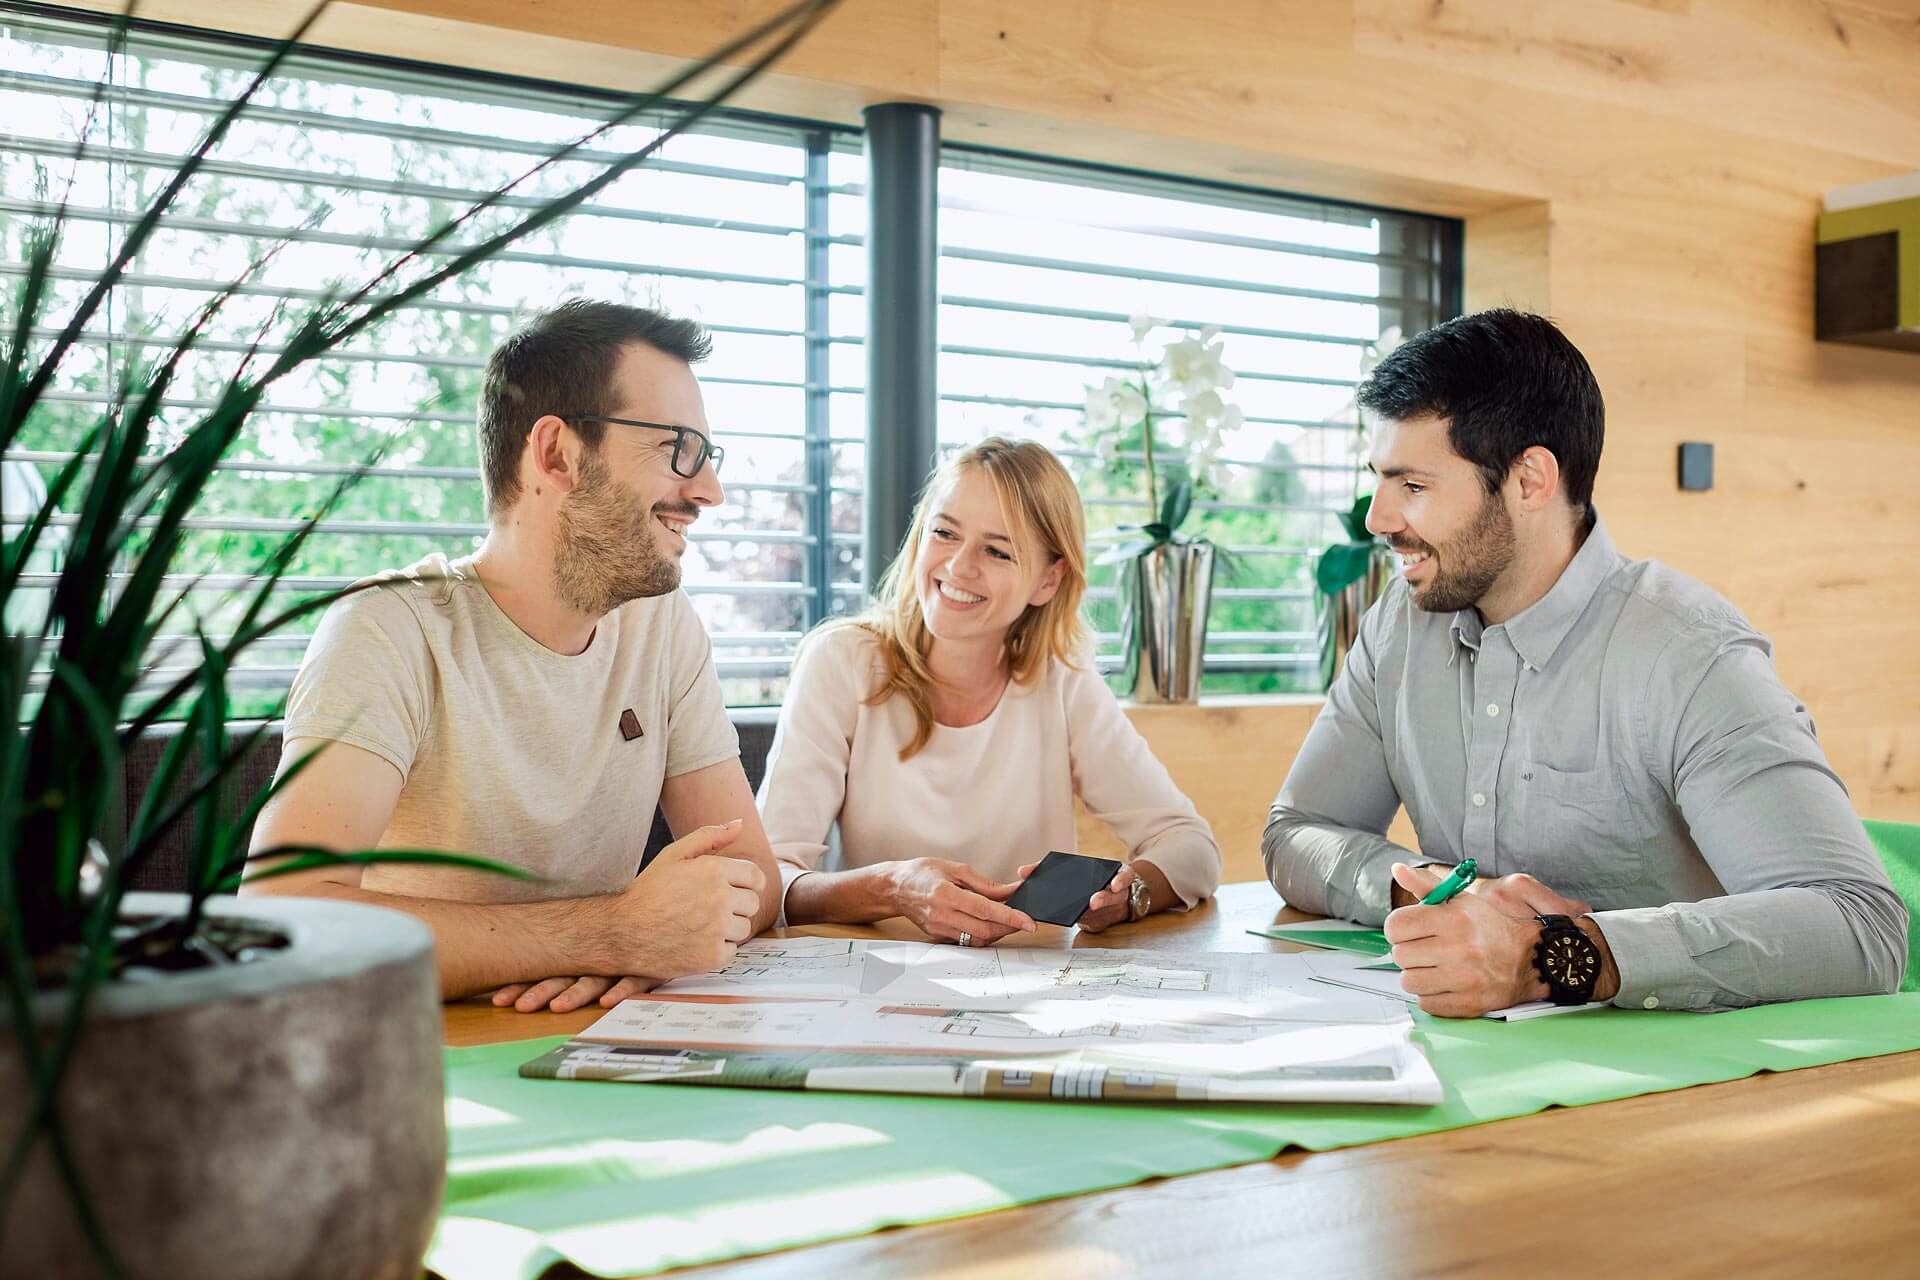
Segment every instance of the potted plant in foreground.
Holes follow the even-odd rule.
[[[226,675],[246,647],[337,597],[308,598],[274,613],[269,600],[324,507],[258,566],[258,585],[234,603],[238,621],[217,641],[191,620],[176,579],[187,520],[222,457],[275,383],[601,191],[780,58],[836,1],[802,0],[652,91],[623,100],[608,123],[454,217],[378,271],[275,329],[184,432],[167,437],[157,418],[175,376],[244,279],[216,294],[158,359],[124,380],[30,511],[0,511],[1,712],[16,728],[0,735],[0,961],[9,1013],[0,1029],[0,1254],[7,1275],[414,1277],[440,1203],[445,1157],[438,995],[428,930],[406,915],[341,902],[226,897],[247,862],[242,841],[273,787],[230,813],[222,795],[262,730],[229,735]],[[36,228],[26,272],[0,338],[0,452],[10,448],[41,409],[77,342],[181,194],[320,13],[316,7],[295,35],[275,45],[64,315],[55,315],[52,287],[64,205]],[[562,196],[512,204],[506,227],[468,241],[476,214],[504,212],[511,189],[644,112],[665,114],[667,128]],[[128,748],[168,717],[184,718],[113,854],[101,839]],[[189,893],[132,894],[127,887],[163,838],[190,825]],[[167,623],[192,630],[194,652],[166,656],[186,673],[144,703],[135,696],[153,642]],[[434,859],[513,873],[462,855],[386,850],[358,855],[285,848],[284,871],[340,860]],[[23,589],[23,574],[64,510],[63,543],[44,606]],[[693,81],[732,59],[716,92],[676,103]]]
[[[1126,656],[1125,695],[1144,703],[1192,703],[1199,697],[1214,570],[1221,554],[1213,542],[1181,532],[1199,490],[1211,490],[1225,433],[1242,424],[1242,409],[1223,398],[1235,375],[1222,361],[1223,343],[1213,326],[1166,343],[1156,358],[1146,353],[1146,340],[1164,322],[1141,315],[1129,321],[1137,356],[1126,377],[1113,376],[1088,392],[1084,421],[1086,434],[1101,464],[1124,467],[1137,457],[1144,482],[1148,523],[1118,526],[1126,538],[1097,561],[1121,566],[1122,641]],[[1180,451],[1169,456],[1164,450],[1169,423],[1179,422]]]

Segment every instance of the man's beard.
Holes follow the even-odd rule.
[[[1515,537],[1511,519],[1497,493],[1487,495],[1473,523],[1448,545],[1443,558],[1431,545],[1411,540],[1390,539],[1396,550],[1433,554],[1434,576],[1425,586],[1412,588],[1414,605],[1428,612],[1453,613],[1475,606],[1512,562],[1515,554]]]
[[[555,591],[568,606],[598,618],[629,600],[668,594],[680,586],[681,570],[677,559],[662,552],[655,533],[654,508],[647,508],[613,479],[603,459],[593,452],[583,456],[580,484],[560,506],[556,522]],[[662,503],[657,510],[693,517],[695,509]]]

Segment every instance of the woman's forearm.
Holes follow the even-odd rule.
[[[866,867],[834,872],[811,872],[794,880],[789,887],[786,902],[786,917],[789,925],[828,923],[869,923],[900,914],[893,871],[895,864],[877,863]]]

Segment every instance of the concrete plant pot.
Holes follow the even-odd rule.
[[[400,912],[333,901],[250,897],[217,899],[209,913],[279,930],[289,945],[246,963],[110,985],[97,993],[60,1091],[60,1111],[93,1208],[129,1277],[173,1280],[414,1279],[430,1239],[444,1187],[446,1153],[439,994],[429,930]],[[101,1274],[42,1139],[11,1202],[0,1207],[7,1275],[59,1278]],[[9,1146],[24,1121],[31,1093],[11,1032],[0,1029],[0,1135]],[[127,917],[180,913],[184,895],[135,893],[125,900]],[[58,1020],[58,1001],[45,999],[41,1017]]]

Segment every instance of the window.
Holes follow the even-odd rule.
[[[473,430],[485,356],[525,313],[574,295],[661,305],[712,327],[715,355],[699,370],[716,434],[728,450],[727,504],[701,520],[685,563],[685,583],[712,635],[729,702],[772,701],[798,635],[858,591],[861,359],[857,336],[828,345],[826,326],[842,261],[827,224],[863,220],[858,186],[844,170],[858,159],[858,140],[812,126],[731,116],[679,140],[584,207],[275,387],[196,514],[187,617],[167,629],[178,641],[197,620],[218,635],[249,569],[358,464],[380,457],[300,555],[288,593],[325,589],[438,551],[462,555],[485,533]],[[304,55],[265,88],[95,319],[54,400],[5,460],[9,518],[20,518],[119,382],[156,358],[210,296],[281,239],[288,243],[253,273],[188,364],[167,409],[168,424],[183,429],[264,332],[267,352],[299,307],[341,280],[358,281],[442,219],[597,124],[595,95]],[[66,193],[72,217],[61,249],[58,303],[37,335],[43,350],[112,248],[257,63],[258,53],[237,42],[144,33],[110,60],[100,25],[0,15],[0,280],[22,276],[29,226]],[[297,668],[307,634],[292,632],[255,647],[235,681],[247,711],[269,711]],[[569,162],[515,192],[519,204],[591,176],[591,164]],[[92,124],[86,160],[71,160],[98,80],[112,86]],[[635,124],[595,145],[609,159],[652,136]]]
[[[737,113],[716,117],[579,210],[274,388],[197,513],[175,644],[197,623],[218,636],[251,567],[361,463],[379,459],[303,550],[287,592],[319,591],[438,552],[467,552],[485,532],[473,434],[484,358],[524,314],[574,295],[661,305],[712,327],[715,355],[699,371],[727,464],[728,503],[697,525],[684,581],[708,627],[730,704],[777,702],[796,640],[823,617],[860,608],[866,310],[865,165],[857,133]],[[1130,316],[1145,311],[1179,328],[1220,327],[1246,422],[1228,438],[1218,478],[1187,527],[1232,549],[1239,572],[1217,579],[1205,685],[1211,692],[1307,689],[1317,660],[1312,564],[1357,489],[1351,392],[1369,343],[1395,325],[1411,333],[1455,311],[1458,224],[1437,219],[948,147],[941,168],[940,434],[947,447],[993,432],[1041,438],[1079,472],[1097,552],[1117,524],[1146,518],[1136,481],[1089,449],[1080,423],[1087,388],[1128,362]],[[301,308],[341,280],[358,280],[449,215],[605,118],[596,93],[317,53],[290,62],[218,150],[95,321],[47,412],[0,463],[9,520],[20,520],[118,383],[151,362],[222,284],[247,276],[168,402],[167,423],[184,428],[258,340],[269,351]],[[258,60],[259,49],[239,40],[145,30],[110,58],[101,24],[0,6],[0,289],[22,276],[29,228],[65,196],[71,203],[52,327]],[[270,711],[300,663],[304,630],[257,646],[236,678],[243,713]],[[1089,604],[1104,666],[1119,664],[1116,571],[1097,567]],[[570,162],[515,191],[520,204],[589,175],[588,162]],[[658,125],[632,124],[597,145],[607,159],[650,138]],[[71,158],[100,81],[109,84],[80,162]],[[45,588],[58,557],[58,528],[28,584]]]
[[[1093,455],[1081,428],[1086,391],[1132,363],[1131,316],[1145,314],[1173,324],[1148,338],[1149,353],[1179,330],[1219,326],[1245,422],[1226,437],[1215,491],[1203,495],[1186,527],[1231,550],[1238,572],[1216,574],[1204,687],[1212,693],[1315,689],[1318,659],[1312,567],[1319,550],[1344,537],[1334,516],[1353,504],[1366,460],[1356,456],[1352,394],[1367,346],[1393,327],[1413,333],[1455,313],[1447,296],[1457,224],[1444,220],[949,148],[941,172],[941,438],[956,446],[993,433],[1038,438],[1064,456],[1081,481],[1094,551],[1111,544],[1115,524],[1146,522],[1144,488],[1122,453],[1118,468]],[[1115,567],[1095,567],[1088,609],[1105,669],[1121,663]],[[1162,434],[1156,459],[1176,460],[1177,424]]]

